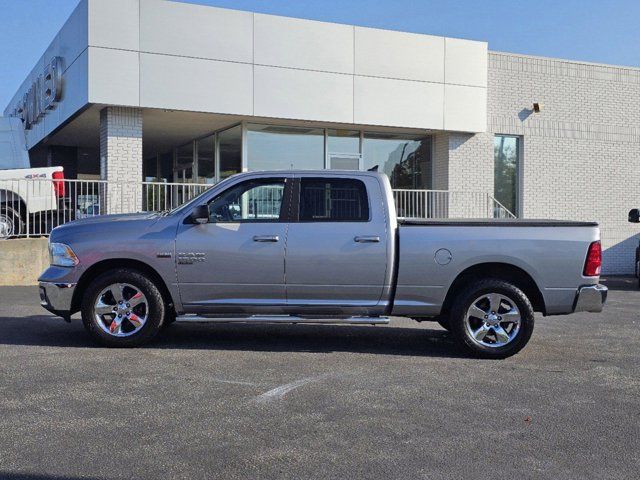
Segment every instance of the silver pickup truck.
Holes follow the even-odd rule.
[[[173,321],[386,324],[391,316],[409,317],[419,321],[438,321],[473,355],[502,359],[523,349],[534,329],[534,311],[547,315],[601,311],[608,290],[598,283],[602,263],[597,223],[512,220],[397,220],[391,187],[386,176],[373,172],[320,171],[247,172],[229,178],[182,206],[170,212],[102,216],[75,221],[54,229],[50,238],[51,266],[39,277],[41,304],[48,310],[67,319],[80,310],[85,327],[96,340],[108,346],[135,346],[150,341],[163,326]]]

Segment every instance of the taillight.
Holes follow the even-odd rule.
[[[599,276],[601,272],[602,260],[602,256],[601,245],[600,241],[595,241],[590,244],[585,263],[583,275],[589,277]]]
[[[65,192],[64,173],[63,171],[57,171],[52,173],[54,192],[57,198],[61,198],[65,196]]]

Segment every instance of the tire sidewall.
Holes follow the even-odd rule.
[[[84,326],[92,337],[100,343],[109,347],[131,347],[141,345],[150,341],[161,330],[165,316],[165,305],[161,294],[157,286],[143,274],[134,270],[118,269],[105,272],[92,281],[84,293],[81,309]],[[127,283],[139,289],[146,297],[148,304],[148,317],[142,328],[134,334],[126,337],[115,337],[104,331],[98,324],[94,314],[94,306],[98,296],[104,288],[115,283]]]
[[[532,305],[526,295],[514,285],[505,281],[490,279],[474,282],[459,295],[452,310],[449,323],[452,332],[467,351],[476,356],[484,358],[506,358],[520,351],[528,342],[533,332],[534,326],[534,313]],[[489,347],[478,344],[471,337],[465,326],[465,316],[472,302],[480,296],[491,293],[498,293],[504,295],[514,302],[521,314],[521,323],[519,332],[513,341],[502,347]]]
[[[19,236],[23,233],[23,223],[21,218],[19,214],[12,208],[8,206],[4,205],[0,207],[0,215],[5,216],[12,222],[13,226],[13,231],[7,236],[0,236],[0,239],[6,239]]]

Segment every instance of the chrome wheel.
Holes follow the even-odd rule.
[[[94,305],[94,314],[97,323],[104,332],[116,337],[126,337],[137,333],[144,325],[147,320],[149,312],[149,305],[146,297],[138,288],[126,283],[111,284],[100,292]]]
[[[512,342],[516,337],[520,329],[522,321],[521,315],[514,301],[505,295],[494,293],[490,293],[475,299],[465,314],[465,328],[474,342],[482,346],[495,348],[504,346]]]
[[[0,239],[4,239],[8,238],[13,235],[14,231],[14,224],[12,218],[8,215],[4,213],[0,213]]]

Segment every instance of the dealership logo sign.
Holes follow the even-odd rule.
[[[44,71],[30,87],[13,111],[13,116],[21,118],[25,129],[29,129],[35,124],[49,111],[54,109],[62,96],[62,57],[54,57],[47,66]]]

